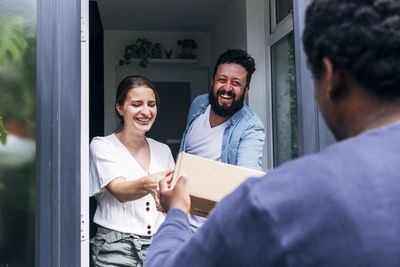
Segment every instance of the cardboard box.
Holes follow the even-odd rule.
[[[188,189],[191,199],[191,213],[199,216],[206,217],[211,210],[215,205],[219,201],[227,195],[232,192],[244,181],[250,177],[259,177],[265,175],[265,173],[251,169],[224,163],[181,152],[178,157],[171,186],[173,187],[180,176],[183,175],[188,178]]]

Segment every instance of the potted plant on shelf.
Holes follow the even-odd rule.
[[[178,40],[177,43],[178,46],[181,46],[182,50],[182,54],[178,57],[181,58],[191,59],[196,58],[196,54],[194,54],[194,50],[198,47],[197,46],[196,42],[192,39],[185,39],[183,40]]]
[[[162,48],[160,43],[156,42],[153,46],[151,50],[152,59],[153,58],[161,58],[162,54]]]
[[[142,67],[146,67],[149,62],[148,59],[151,55],[151,50],[153,46],[152,42],[148,40],[145,38],[138,38],[134,44],[128,45],[125,49],[123,57],[124,58],[119,61],[119,65],[130,64],[131,62],[131,58],[140,58],[140,60],[139,65]]]
[[[163,49],[167,59],[170,59],[172,55],[173,51],[173,49],[168,50],[164,49]]]

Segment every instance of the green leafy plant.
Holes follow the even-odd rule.
[[[1,149],[4,144],[8,144],[11,140],[11,130],[7,124],[16,122],[22,124],[29,129],[29,139],[34,139],[35,126],[36,86],[36,8],[30,9],[28,4],[21,7],[21,1],[9,1],[4,5],[3,0],[0,10],[8,9],[14,12],[0,12],[0,51],[0,152],[0,196],[0,215],[1,234],[0,250],[2,255],[1,262],[9,262],[18,266],[34,266],[34,236],[35,202],[35,158],[30,158],[29,162],[25,161],[20,165],[15,165],[8,160],[14,157],[14,150]],[[24,242],[18,248],[18,253],[13,253],[16,249],[11,245],[16,236],[22,235]],[[18,227],[15,227],[15,222],[19,222]]]
[[[0,117],[0,144],[1,142],[3,146],[4,145],[6,144],[7,134],[4,128],[3,120],[1,116]]]
[[[153,48],[157,49],[161,49],[161,44],[157,42],[153,45]]]
[[[186,39],[182,40],[179,40],[178,39],[177,44],[183,48],[184,48],[188,47],[192,49],[196,49],[197,47],[197,43],[192,39]]]
[[[196,42],[192,39],[185,39],[183,40],[178,40],[177,42],[178,46],[182,46],[181,47],[182,54],[179,55],[179,58],[184,58],[189,59],[196,58],[194,51],[197,47],[197,46]]]
[[[166,56],[169,60],[171,58],[173,51],[173,49],[168,50],[164,49],[163,48],[165,55],[166,53]]]
[[[131,62],[131,58],[140,58],[140,60],[139,65],[142,67],[146,67],[149,62],[148,59],[151,55],[151,50],[153,46],[152,42],[145,38],[138,38],[135,43],[130,45],[126,46],[123,57],[124,58],[119,61],[119,65],[123,65],[125,64],[129,65]]]
[[[24,17],[20,15],[6,15],[0,14],[0,109],[0,117],[2,117],[0,121],[0,143],[5,144],[7,138],[7,134],[4,128],[4,124],[9,121],[17,121],[26,123],[31,129],[34,137],[36,101],[36,37],[35,24],[32,24],[30,18]]]
[[[153,46],[151,50],[152,58],[161,58],[162,54],[162,47],[160,43],[156,42]]]
[[[4,66],[8,64],[10,60],[18,63],[22,63],[23,59],[24,53],[28,46],[28,42],[25,38],[26,34],[25,35],[26,30],[23,24],[24,22],[22,17],[18,16],[0,16],[0,66]]]

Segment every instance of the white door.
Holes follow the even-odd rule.
[[[89,0],[82,0],[81,3],[81,267],[89,267],[89,16]]]

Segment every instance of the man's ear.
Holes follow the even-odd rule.
[[[247,86],[244,90],[244,94],[246,97],[250,89],[250,86]]]
[[[326,57],[322,59],[323,61],[324,72],[323,77],[323,81],[324,85],[323,87],[325,92],[324,93],[326,97],[333,99],[340,97],[345,91],[345,86],[346,82],[344,74],[341,70],[334,67],[332,62],[328,57],[327,59]]]

